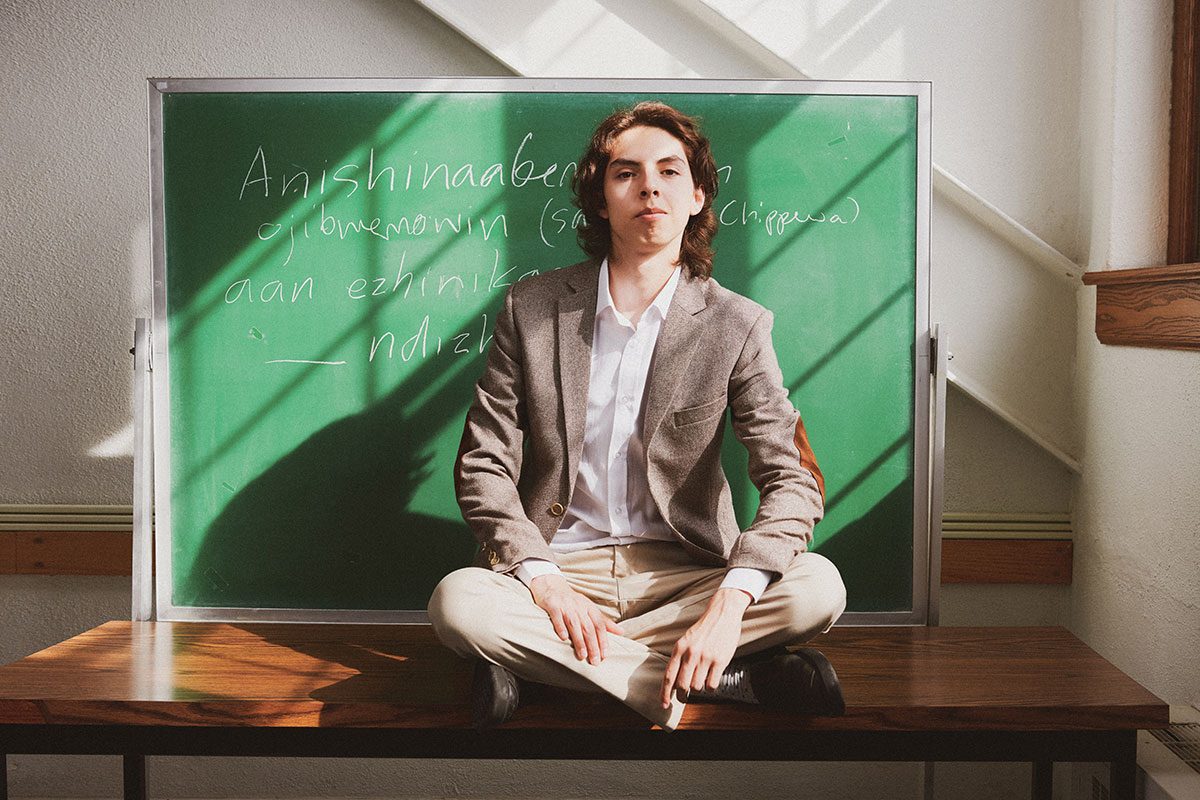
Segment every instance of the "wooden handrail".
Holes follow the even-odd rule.
[[[1094,271],[1084,274],[1084,284],[1097,286],[1095,330],[1098,340],[1105,344],[1188,350],[1200,350],[1200,264],[1190,263],[1132,269]]]

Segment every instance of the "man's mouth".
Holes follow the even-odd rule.
[[[665,210],[656,207],[652,207],[644,210],[637,215],[640,217],[650,216],[665,215],[666,214]]]

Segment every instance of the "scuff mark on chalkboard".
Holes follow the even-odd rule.
[[[212,588],[219,590],[225,590],[229,588],[229,584],[224,580],[220,574],[210,567],[205,570],[204,575],[208,580]]]
[[[263,341],[265,338],[264,334],[256,327],[252,326],[249,330],[248,334],[250,337],[260,341]]]
[[[225,489],[232,493],[236,493],[236,488],[227,482],[222,482],[221,486]]]

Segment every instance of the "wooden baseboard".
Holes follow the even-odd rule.
[[[1072,577],[1072,542],[1067,540],[1009,539],[944,539],[942,545],[942,584],[959,584],[982,583],[1068,585]]]
[[[64,506],[0,505],[0,574],[77,575],[132,575],[132,508],[128,506]],[[1071,577],[1071,519],[1069,514],[948,512],[943,515],[942,583],[1070,584]]]
[[[16,537],[11,535],[0,533],[0,574],[16,574]]]
[[[0,574],[77,575],[132,575],[132,538],[130,534],[106,531],[0,531]]]
[[[1072,543],[1067,540],[1015,539],[944,539],[942,554],[942,583],[1070,584],[1071,580]],[[109,532],[59,531],[27,532],[0,532],[0,574],[79,575],[131,575],[132,539],[129,534]]]

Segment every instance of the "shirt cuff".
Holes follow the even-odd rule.
[[[774,572],[750,567],[736,567],[729,569],[719,588],[732,588],[744,590],[752,597],[752,602],[757,602],[774,576]]]
[[[561,574],[559,567],[554,563],[544,559],[531,557],[522,560],[515,568],[515,576],[528,587],[533,579],[539,576],[549,574]]]

